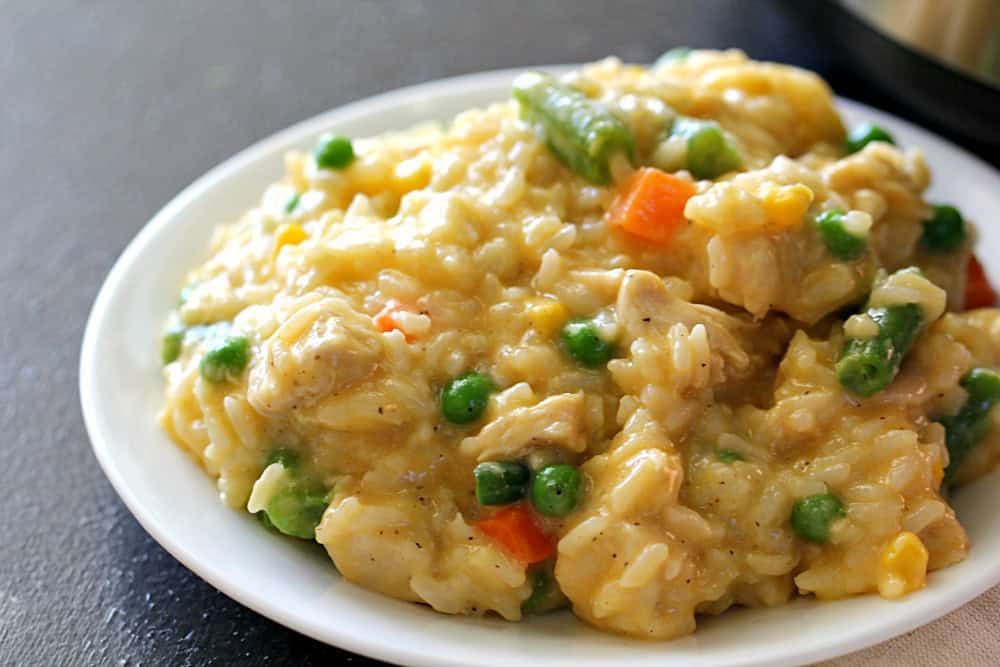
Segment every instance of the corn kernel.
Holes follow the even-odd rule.
[[[878,589],[881,596],[890,599],[897,598],[923,587],[926,582],[926,573],[929,555],[927,549],[916,534],[904,530],[885,546],[881,555],[878,577]]]
[[[283,224],[276,229],[274,244],[274,253],[276,256],[284,245],[296,245],[308,238],[308,235],[299,224]]]
[[[549,298],[534,298],[527,301],[527,311],[531,327],[535,329],[544,336],[552,336],[568,318],[568,310],[561,302]]]
[[[800,184],[785,186],[779,186],[772,183],[763,183],[758,190],[757,196],[760,200],[771,225],[780,229],[786,229],[800,225],[808,208],[812,201],[814,196],[812,191],[804,185]]]

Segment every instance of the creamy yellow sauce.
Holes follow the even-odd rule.
[[[561,164],[511,102],[463,113],[445,127],[429,126],[354,142],[357,159],[344,170],[319,169],[311,154],[288,154],[285,174],[240,221],[217,228],[208,260],[190,272],[190,292],[175,316],[187,327],[224,322],[249,340],[249,363],[240,376],[215,384],[198,375],[209,338],[187,334],[179,358],[167,365],[163,426],[217,481],[222,500],[235,509],[261,510],[287,473],[267,463],[274,447],[292,448],[317,486],[334,490],[315,534],[345,578],[368,588],[448,613],[498,614],[516,621],[533,588],[525,565],[475,526],[498,510],[477,503],[472,469],[483,460],[565,461],[580,467],[585,486],[580,507],[565,517],[539,520],[557,544],[554,575],[575,615],[598,628],[645,638],[672,638],[695,631],[696,613],[719,613],[732,605],[773,606],[805,594],[827,599],[873,591],[894,598],[923,585],[927,571],[964,559],[968,539],[939,488],[948,456],[938,416],[956,413],[966,396],[958,381],[971,368],[1000,362],[1000,320],[996,310],[960,311],[968,246],[947,254],[930,254],[920,244],[930,174],[918,147],[876,143],[845,157],[843,127],[827,86],[811,72],[750,61],[741,53],[697,51],[683,61],[648,69],[606,59],[565,78],[621,118],[633,134],[640,163],[674,150],[658,141],[677,114],[716,120],[744,157],[741,171],[701,182],[683,211],[687,222],[665,248],[610,228],[607,218],[617,187],[592,185]],[[844,340],[843,310],[863,303],[878,269],[889,271],[918,265],[928,280],[884,286],[872,298],[918,302],[930,323],[888,389],[863,400],[843,390],[833,370]],[[487,373],[497,386],[483,417],[467,426],[450,423],[441,415],[439,392],[448,381],[471,369]],[[788,520],[795,499],[828,492],[842,499],[847,515],[833,522],[827,544],[799,540]],[[568,318],[597,316],[602,338],[616,342],[616,358],[594,370],[568,356],[557,334]],[[869,252],[849,263],[831,256],[810,220],[831,208],[850,212],[850,229],[868,238]],[[958,473],[962,482],[990,470],[1000,455],[1000,438],[992,428]],[[384,332],[372,322],[391,301],[407,305],[395,328]],[[872,336],[872,321],[853,317],[845,325],[856,339]],[[739,456],[721,461],[720,449]]]

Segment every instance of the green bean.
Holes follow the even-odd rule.
[[[726,173],[739,169],[742,164],[741,156],[726,138],[721,129],[716,123],[692,118],[678,117],[671,126],[670,135],[686,139],[687,145],[686,167],[696,179],[713,179]]]
[[[534,506],[540,513],[550,516],[565,516],[574,510],[579,503],[582,481],[579,471],[573,466],[566,464],[555,464],[543,468],[537,473],[532,481],[532,502]]]
[[[227,380],[236,378],[241,374],[248,362],[248,339],[243,336],[231,336],[209,349],[204,355],[199,365],[199,370],[202,378],[211,383],[220,383]]]
[[[829,531],[830,525],[835,519],[845,517],[846,512],[842,503],[836,496],[829,494],[818,494],[799,499],[793,506],[790,520],[793,531],[802,539],[819,544],[827,542],[829,538]]]
[[[589,368],[594,368],[602,366],[610,360],[615,352],[614,344],[602,339],[592,319],[573,319],[562,328],[561,337],[565,347],[570,356],[580,364]]]
[[[527,72],[514,81],[513,94],[520,106],[522,118],[539,128],[550,150],[573,171],[587,180],[597,184],[606,184],[611,180],[610,161],[615,154],[622,154],[634,163],[634,140],[626,125],[600,103],[585,96],[582,92],[561,83],[549,75],[537,72]]]
[[[853,234],[844,224],[846,214],[843,210],[833,209],[824,212],[816,216],[814,220],[817,229],[824,243],[831,255],[843,261],[851,261],[858,258],[864,254],[867,248],[867,238]]]
[[[934,205],[932,217],[923,221],[923,231],[922,241],[924,246],[929,252],[940,253],[953,251],[960,246],[966,237],[964,221],[959,211],[951,205]]]
[[[489,397],[497,388],[490,377],[482,373],[469,372],[448,382],[442,390],[441,399],[441,408],[443,416],[450,422],[457,424],[466,424],[478,420],[487,407]]]
[[[865,314],[875,322],[879,330],[876,335],[868,339],[847,338],[840,359],[835,366],[839,383],[853,393],[862,396],[870,396],[882,390],[892,382],[899,370],[902,360],[912,346],[923,326],[923,317],[920,308],[916,303],[866,309]]]
[[[864,123],[854,127],[849,133],[846,139],[846,148],[848,153],[852,154],[861,150],[868,144],[875,141],[879,141],[891,144],[895,144],[895,142],[889,133],[877,125],[870,123]]]
[[[966,402],[956,415],[939,419],[946,431],[946,444],[949,454],[949,462],[944,475],[944,482],[950,483],[956,472],[972,450],[983,440],[990,426],[989,412],[1000,400],[1000,374],[985,368],[975,368],[963,377],[961,384],[968,394]]]
[[[501,462],[486,462],[478,464],[474,469],[476,497],[480,505],[487,506],[508,504],[521,500],[526,494],[530,478],[530,472],[526,466],[517,461],[505,461]]]
[[[669,49],[657,58],[653,67],[685,61],[693,50],[688,47],[680,46]]]

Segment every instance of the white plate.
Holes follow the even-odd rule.
[[[394,601],[342,581],[319,548],[264,532],[251,517],[225,508],[217,498],[214,484],[162,432],[155,421],[163,390],[157,348],[165,316],[174,303],[184,274],[206,255],[209,236],[215,224],[233,221],[256,202],[265,186],[283,175],[282,155],[289,149],[309,149],[320,132],[333,129],[350,136],[365,136],[431,119],[445,120],[464,109],[508,98],[513,70],[454,78],[409,88],[358,102],[299,124],[249,148],[207,173],[177,196],[146,225],[117,261],[96,299],[82,344],[80,382],[83,413],[97,458],[122,499],[143,526],[171,554],[222,592],[273,620],[319,640],[359,653],[398,663],[438,667],[540,664],[580,667],[616,664],[669,666],[780,665],[810,662],[850,652],[905,632],[942,615],[1000,582],[1000,523],[993,508],[1000,506],[1000,485],[990,478],[960,492],[955,506],[974,544],[968,560],[930,576],[927,589],[894,603],[871,595],[823,604],[804,600],[772,610],[733,610],[717,618],[701,619],[696,635],[672,642],[648,643],[595,632],[566,612],[512,624],[495,618],[475,619],[437,614],[422,606]],[[930,199],[955,202],[969,218],[986,224],[1000,209],[1000,175],[986,164],[922,129],[854,102],[839,101],[848,122],[871,119],[889,129],[902,145],[922,146],[937,177]],[[980,257],[1000,258],[1000,229],[983,223]]]

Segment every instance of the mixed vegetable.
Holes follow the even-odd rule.
[[[307,474],[297,451],[286,447],[278,447],[268,456],[264,470],[254,486],[248,506],[251,512],[255,513],[264,525],[286,535],[303,539],[311,540],[315,538],[315,530],[330,503],[332,492]]]
[[[493,381],[487,374],[476,372],[469,372],[448,382],[444,387],[441,394],[441,408],[443,416],[450,422],[456,424],[467,424],[478,420],[486,409],[490,395],[497,389]]]
[[[866,214],[856,211],[848,213],[838,209],[831,209],[823,212],[815,217],[814,221],[817,229],[824,243],[831,255],[842,261],[852,261],[862,256],[867,251],[868,234],[871,224],[871,218]],[[861,221],[856,220],[860,217]]]
[[[575,173],[596,184],[607,184],[611,179],[611,160],[616,156],[621,156],[633,163],[635,159],[634,141],[628,128],[604,106],[551,76],[540,72],[529,72],[518,77],[513,83],[513,95],[520,105],[522,118],[538,126],[553,154],[570,167]]]
[[[849,132],[845,142],[847,151],[849,154],[857,152],[861,150],[870,143],[875,142],[884,142],[890,144],[895,144],[895,141],[889,133],[877,125],[870,123],[863,123],[856,126]]]
[[[829,539],[830,526],[835,520],[846,516],[846,511],[840,500],[832,494],[819,494],[805,497],[798,500],[794,503],[790,519],[792,528],[796,535],[802,539],[813,543],[820,544],[826,543]]]
[[[949,454],[949,464],[945,471],[944,482],[952,482],[956,471],[972,450],[985,436],[990,425],[989,414],[991,410],[1000,400],[1000,374],[992,370],[983,368],[974,368],[961,381],[961,385],[966,391],[968,395],[966,402],[956,415],[942,418],[938,421],[946,428],[946,444]]]

